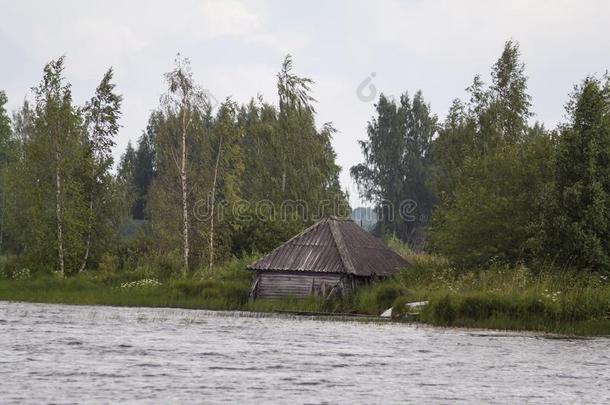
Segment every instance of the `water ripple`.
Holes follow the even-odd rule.
[[[0,404],[36,403],[305,403],[521,403],[610,403],[610,338],[585,339],[557,338],[533,334],[444,329],[400,324],[381,324],[350,322],[329,322],[297,317],[263,317],[259,314],[236,312],[50,305],[0,302]]]

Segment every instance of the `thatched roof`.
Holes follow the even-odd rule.
[[[335,217],[323,219],[286,242],[261,259],[249,265],[247,269],[263,271],[292,271],[338,273],[345,273],[360,276],[388,276],[400,268],[406,267],[408,263],[400,256],[390,249],[382,242],[360,227],[350,219],[342,219]]]

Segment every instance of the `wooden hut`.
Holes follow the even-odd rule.
[[[251,291],[251,297],[268,299],[293,297],[303,298],[309,295],[320,295],[324,296],[348,294],[360,285],[368,283],[374,278],[383,278],[408,265],[406,261],[383,243],[349,219],[330,217],[318,222],[292,238],[259,260],[249,265],[246,269],[257,272]]]

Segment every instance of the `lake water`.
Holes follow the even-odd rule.
[[[301,318],[248,317],[237,313],[190,310],[73,306],[0,302],[0,400],[2,404],[25,403],[406,403],[610,403],[610,339],[554,339],[530,334],[448,329],[399,324],[324,321]]]

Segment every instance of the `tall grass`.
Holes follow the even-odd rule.
[[[178,279],[171,277],[159,277],[159,272],[171,275],[173,272],[162,269],[158,272],[153,272],[148,268],[139,267],[130,271],[117,272],[112,268],[61,279],[51,275],[36,275],[31,278],[23,280],[0,278],[0,299],[14,301],[42,302],[91,305],[174,307],[216,309],[240,309],[247,303],[253,275],[245,270],[246,264],[251,258],[232,260],[212,271],[199,271],[187,279]]]
[[[420,317],[421,321],[437,325],[533,330],[586,335],[610,335],[610,283],[606,275],[558,269],[549,264],[531,268],[524,265],[512,266],[496,264],[484,269],[466,271],[457,269],[442,257],[426,254],[415,254],[394,239],[388,243],[409,261],[410,265],[390,278],[360,288],[353,294],[338,300],[329,301],[315,296],[304,300],[249,300],[249,293],[254,275],[244,269],[254,258],[234,259],[212,270],[201,269],[186,279],[176,278],[180,264],[170,257],[160,257],[150,261],[135,263],[132,269],[119,271],[110,256],[98,271],[64,279],[59,279],[49,275],[34,275],[29,279],[0,278],[0,300],[102,305],[166,307],[260,311],[293,311],[354,313],[376,315],[393,306],[403,307],[405,302],[429,300]]]
[[[390,291],[400,291],[401,302],[427,300],[429,304],[420,316],[422,321],[438,325],[534,330],[573,334],[599,334],[610,335],[610,281],[608,276],[603,274],[558,268],[550,264],[542,264],[533,269],[524,265],[511,266],[496,264],[484,269],[468,271],[457,269],[442,257],[426,254],[415,254],[398,241],[389,239],[388,244],[409,261],[411,265],[390,279],[360,290],[355,295],[356,306],[361,312],[376,313],[389,302],[381,298]]]

